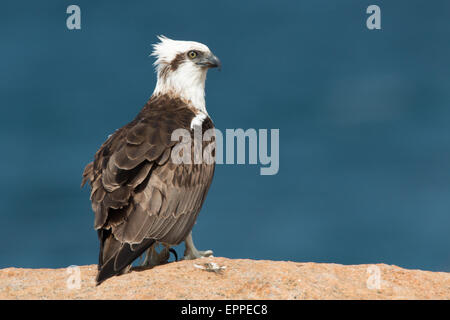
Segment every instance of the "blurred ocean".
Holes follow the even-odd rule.
[[[259,176],[259,165],[222,165],[217,167],[213,184],[194,230],[194,239],[199,249],[214,249],[215,255],[224,257],[343,263],[347,264],[376,263],[394,264],[407,267],[450,272],[450,1],[375,1],[381,8],[382,30],[371,31],[366,28],[366,9],[372,2],[359,0],[255,1],[212,2],[207,0],[162,2],[150,1],[19,1],[2,1],[0,13],[0,84],[1,200],[0,267],[59,267],[97,263],[98,245],[87,188],[80,190],[81,172],[110,133],[133,119],[152,93],[155,83],[155,75],[149,53],[158,33],[176,39],[200,41],[208,45],[223,62],[222,72],[210,71],[207,83],[207,106],[217,128],[280,128],[280,172],[274,176]],[[69,31],[66,27],[66,9],[71,3],[81,6],[81,31]]]

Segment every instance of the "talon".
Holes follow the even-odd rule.
[[[169,247],[164,247],[159,254],[156,250],[156,248],[158,244],[155,244],[147,250],[147,255],[142,265],[148,267],[152,267],[168,263],[170,256],[171,249],[167,248]]]
[[[169,251],[170,252],[174,255],[175,259],[175,261],[178,261],[178,256],[176,251],[172,248],[170,248]]]

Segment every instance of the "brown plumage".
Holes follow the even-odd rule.
[[[100,244],[98,283],[125,270],[129,265],[155,242],[176,245],[183,241],[192,229],[210,186],[214,172],[214,164],[174,164],[170,157],[172,149],[179,142],[171,141],[171,135],[174,130],[181,128],[190,131],[193,139],[193,131],[190,126],[193,119],[198,111],[183,100],[165,94],[152,97],[133,121],[118,130],[108,138],[95,155],[95,160],[87,165],[83,174],[83,186],[87,181],[91,186],[91,198],[95,219],[94,226],[98,233]],[[211,119],[207,116],[202,125],[203,132],[214,127]],[[204,148],[210,142],[202,142]]]

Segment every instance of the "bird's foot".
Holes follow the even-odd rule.
[[[192,260],[205,257],[211,257],[213,256],[213,252],[212,250],[208,250],[202,251],[197,250],[193,242],[192,236],[191,232],[185,240],[185,244],[186,248],[184,254],[183,260]]]
[[[168,263],[168,261],[170,257],[170,248],[166,246],[164,246],[162,250],[158,253],[155,244],[148,249],[146,253],[146,257],[143,263],[142,262],[142,266],[148,267],[152,267]]]
[[[191,250],[187,251],[187,249],[184,254],[183,260],[192,260],[205,257],[212,257],[213,255],[213,251],[211,250],[200,251],[198,250]]]

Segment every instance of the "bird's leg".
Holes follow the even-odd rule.
[[[164,264],[168,263],[168,261],[170,257],[170,246],[166,245],[163,245],[163,248],[158,255],[159,263],[160,264]]]
[[[191,260],[203,257],[208,257],[213,255],[213,251],[211,250],[201,251],[197,250],[193,242],[192,235],[192,231],[191,231],[185,240],[185,246],[186,248],[184,254],[183,260]]]
[[[164,246],[162,250],[158,253],[156,249],[157,244],[159,243],[155,243],[148,249],[146,253],[146,257],[142,265],[142,266],[151,267],[167,263],[170,257],[170,247],[165,245]]]
[[[151,247],[147,249],[145,258],[141,266],[150,266],[153,261],[154,263],[155,257],[155,244],[154,244],[150,246]]]

